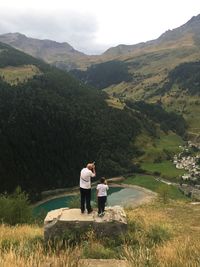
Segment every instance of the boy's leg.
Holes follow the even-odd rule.
[[[105,210],[105,206],[107,198],[105,195],[103,198],[102,196],[102,212],[106,211]]]
[[[101,214],[101,197],[98,197],[98,214]]]
[[[104,197],[100,197],[100,213],[102,214],[104,211],[104,206],[105,208],[104,201]]]

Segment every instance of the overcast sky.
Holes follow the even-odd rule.
[[[55,40],[61,42],[67,42],[78,50],[90,54],[95,54],[103,52],[108,48],[120,44],[134,44],[158,38],[164,32],[169,29],[173,29],[180,26],[185,23],[193,16],[200,14],[200,0],[97,0],[4,0],[0,0],[0,34],[11,32],[19,32],[34,38]]]

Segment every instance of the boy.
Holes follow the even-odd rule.
[[[102,217],[103,215],[104,217],[105,211],[104,213],[105,209],[105,204],[107,200],[107,191],[109,188],[107,184],[106,180],[103,176],[100,180],[100,183],[98,184],[96,189],[97,189],[98,205],[98,216]]]

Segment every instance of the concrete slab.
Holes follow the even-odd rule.
[[[78,267],[131,267],[131,265],[125,260],[108,259],[81,259],[79,262]]]

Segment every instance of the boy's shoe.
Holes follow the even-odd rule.
[[[102,213],[98,213],[98,216],[101,217]]]

